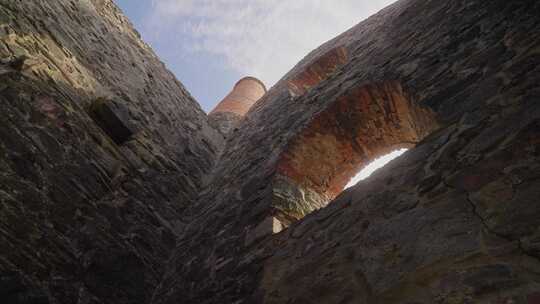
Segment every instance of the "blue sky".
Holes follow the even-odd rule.
[[[276,82],[310,51],[326,41],[334,37],[396,0],[374,0],[370,1],[354,0],[114,0],[130,19],[145,41],[150,44],[161,59],[197,100],[205,111],[209,111],[227,94],[238,79],[248,75],[260,78],[269,88]]]

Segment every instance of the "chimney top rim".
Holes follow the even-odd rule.
[[[237,81],[234,87],[238,86],[240,83],[246,80],[251,80],[256,82],[261,85],[261,86],[266,94],[267,90],[267,89],[265,85],[262,81],[255,77],[251,76],[246,76]]]

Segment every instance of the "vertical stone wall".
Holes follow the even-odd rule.
[[[224,147],[221,136],[182,85],[167,71],[110,0],[62,1],[6,1],[0,3],[0,258],[0,300],[9,303],[235,303],[481,303],[537,303],[540,293],[540,209],[537,203],[539,185],[540,58],[539,1],[473,0],[439,1],[401,0],[312,52],[250,108]],[[280,166],[287,159],[285,168],[295,168],[291,178],[308,177],[311,186],[335,196],[345,173],[363,159],[360,154],[325,167],[316,161],[332,150],[317,150],[326,134],[338,139],[335,154],[356,144],[368,159],[396,143],[413,140],[415,147],[371,178],[342,193],[321,210],[309,210],[283,226],[277,219],[274,192],[278,175],[291,173]]]
[[[533,303],[539,290],[537,242],[538,209],[533,198],[537,188],[537,139],[539,65],[538,56],[540,26],[536,12],[540,9],[538,1],[429,1],[401,0],[312,52],[267,93],[251,110],[228,141],[209,188],[189,211],[188,226],[161,285],[154,295],[154,303],[496,303]],[[426,130],[415,147],[378,174],[340,195],[326,207],[312,213],[286,228],[274,220],[276,212],[272,207],[273,183],[282,155],[297,144],[294,140],[306,132],[319,115],[339,104],[340,97],[365,85],[397,81],[417,106],[433,112],[439,131]],[[347,48],[347,61],[300,94],[291,93],[290,81],[302,75],[330,51],[337,48]],[[396,130],[420,123],[419,116],[397,127],[388,118],[389,129]],[[377,138],[381,125],[359,139]],[[316,166],[303,167],[296,163],[300,173],[316,170]],[[321,127],[309,140],[315,139],[330,128]],[[346,118],[356,113],[344,109],[336,112]],[[374,117],[367,115],[358,122],[369,122]],[[315,144],[305,151],[317,153]]]
[[[259,285],[258,294],[263,295],[262,303],[490,303],[535,303],[540,287],[540,265],[538,220],[540,215],[540,209],[535,202],[540,190],[539,171],[540,108],[529,104],[526,108],[504,115],[495,115],[496,119],[478,120],[466,114],[461,120],[435,133],[363,182],[343,193],[326,208],[309,215],[250,252],[262,252],[263,275]]]
[[[184,224],[181,219],[184,209],[193,203],[214,163],[221,136],[209,124],[206,116],[192,97],[156,57],[116,6],[110,0],[66,1],[6,1],[0,2],[0,195],[0,303],[147,303],[153,290],[161,278],[165,263]]]

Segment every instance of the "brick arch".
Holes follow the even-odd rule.
[[[294,77],[287,82],[290,94],[294,96],[302,95],[329,77],[348,61],[348,52],[346,48],[342,46],[331,49],[328,51],[313,62],[312,62]]]
[[[360,85],[349,90],[338,98],[332,105],[316,115],[302,131],[294,137],[280,157],[277,167],[277,173],[273,181],[273,206],[278,212],[281,221],[289,222],[302,217],[314,210],[324,206],[341,192],[350,179],[364,167],[376,158],[399,148],[412,147],[438,127],[435,116],[430,109],[419,106],[396,80],[378,83]]]

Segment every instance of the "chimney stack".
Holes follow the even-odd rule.
[[[237,82],[232,90],[209,114],[212,123],[225,135],[242,119],[249,110],[266,92],[266,87],[261,81],[253,77],[244,77]]]

